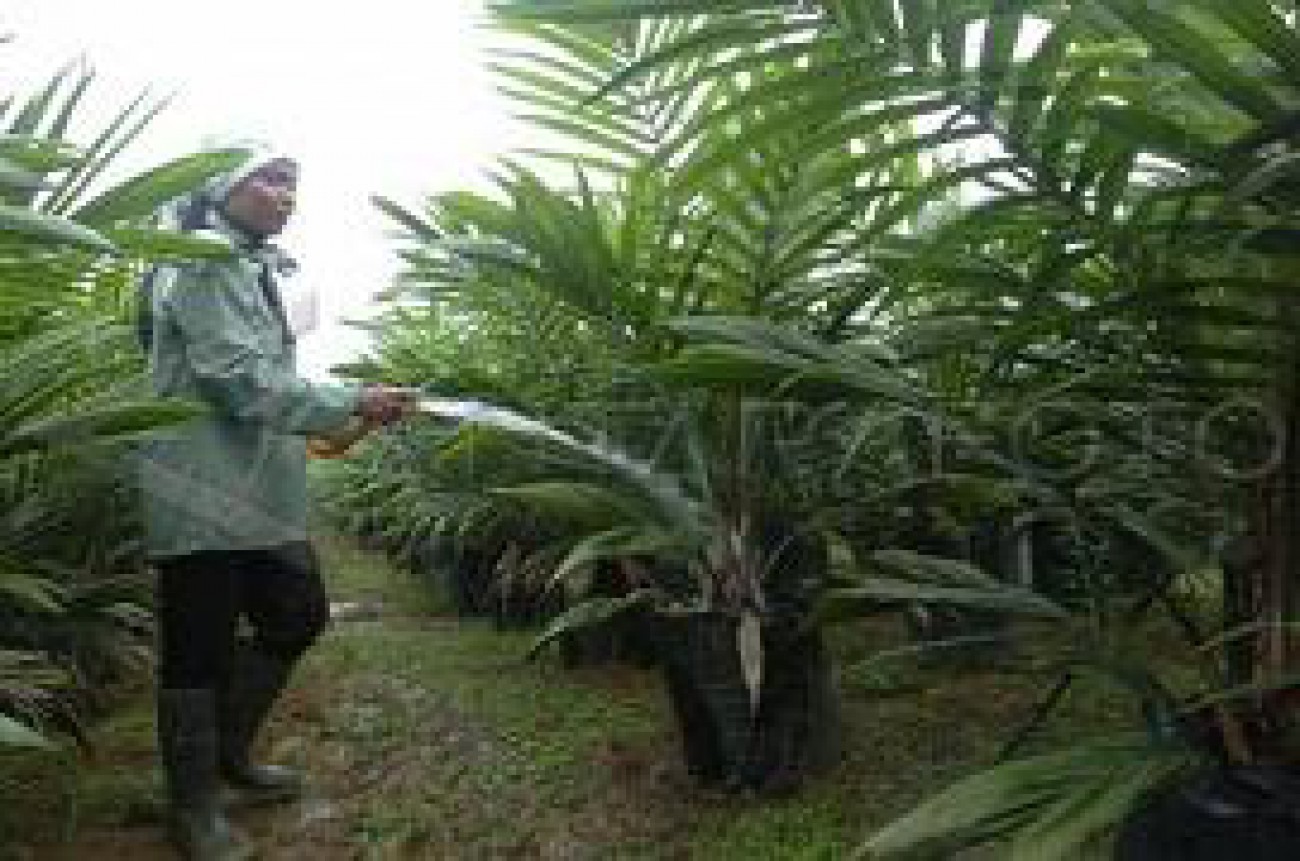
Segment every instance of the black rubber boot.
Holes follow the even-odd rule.
[[[254,739],[287,681],[294,663],[265,654],[248,646],[239,648],[232,663],[229,679],[221,688],[219,702],[220,773],[236,794],[234,804],[253,805],[289,802],[301,796],[304,782],[302,775],[297,771],[283,766],[253,763],[250,756]]]
[[[158,692],[157,703],[158,746],[167,782],[170,806],[168,820],[169,836],[184,857],[193,861],[245,861],[254,857],[253,845],[225,817],[219,800],[218,751],[214,692],[209,689],[163,689]]]

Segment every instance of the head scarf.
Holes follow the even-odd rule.
[[[247,150],[247,157],[234,169],[212,177],[196,189],[164,204],[158,211],[158,227],[163,230],[187,233],[202,233],[235,246],[255,251],[277,276],[289,276],[298,270],[297,261],[280,247],[268,241],[266,237],[253,235],[233,224],[222,213],[222,208],[230,194],[241,182],[272,163],[284,161],[297,164],[296,158],[268,149]],[[137,333],[140,344],[147,352],[152,342],[152,307],[153,285],[160,268],[154,265],[140,282],[137,315]]]
[[[297,166],[297,160],[286,153],[269,149],[249,150],[247,159],[237,168],[212,178],[205,186],[208,195],[216,204],[224,203],[234,189],[242,182],[257,172],[274,163],[286,162]]]

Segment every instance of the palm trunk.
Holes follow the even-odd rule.
[[[1267,480],[1258,511],[1260,522],[1257,534],[1263,539],[1258,586],[1257,618],[1263,626],[1257,647],[1255,681],[1260,684],[1276,684],[1295,669],[1297,661],[1296,635],[1287,627],[1300,605],[1300,585],[1297,581],[1297,564],[1300,560],[1300,536],[1296,528],[1300,523],[1300,306],[1288,296],[1279,299],[1279,317],[1287,323],[1286,346],[1288,356],[1277,402],[1281,434],[1281,458]]]
[[[1257,583],[1256,619],[1263,625],[1257,646],[1254,679],[1259,684],[1275,684],[1295,669],[1297,654],[1296,635],[1288,627],[1289,620],[1294,619],[1300,602],[1300,591],[1297,587],[1296,563],[1300,556],[1296,526],[1300,520],[1300,405],[1294,393],[1287,399],[1284,423],[1284,442],[1281,463],[1261,494],[1256,515],[1258,519],[1257,534],[1262,540]]]
[[[1289,626],[1300,608],[1300,578],[1296,569],[1300,559],[1300,408],[1300,308],[1288,299],[1279,302],[1279,317],[1289,323],[1288,341],[1284,342],[1290,358],[1278,389],[1274,415],[1279,417],[1274,441],[1280,445],[1267,456],[1276,458],[1258,485],[1250,503],[1248,540],[1225,561],[1223,571],[1224,629],[1233,631],[1251,623],[1259,626],[1255,634],[1226,644],[1224,656],[1230,687],[1249,683],[1263,688],[1279,685],[1300,666],[1300,644]],[[1252,758],[1244,735],[1225,711],[1219,715],[1229,753],[1239,760]],[[1256,707],[1263,705],[1263,696],[1257,698]]]

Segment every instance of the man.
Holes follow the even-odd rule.
[[[213,181],[171,207],[175,227],[230,244],[229,258],[159,268],[149,277],[143,337],[157,394],[195,399],[208,407],[208,414],[149,441],[142,449],[141,466],[147,554],[158,573],[159,662],[157,708],[159,748],[168,785],[170,837],[188,858],[227,861],[251,857],[251,845],[226,819],[219,800],[222,780],[250,801],[287,800],[299,794],[302,777],[287,768],[252,763],[251,743],[296,662],[328,622],[328,604],[307,532],[305,437],[331,434],[357,420],[375,428],[401,419],[411,406],[400,391],[384,387],[318,385],[296,376],[292,336],[275,280],[288,258],[268,241],[283,230],[294,208],[299,169],[290,158],[251,159],[243,169]],[[241,619],[251,635],[238,637]]]

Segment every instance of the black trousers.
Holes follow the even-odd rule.
[[[157,595],[159,685],[164,688],[216,688],[225,677],[236,649],[244,644],[284,661],[294,661],[309,648],[329,622],[329,606],[315,549],[306,541],[269,548],[252,550],[211,551],[153,561],[158,574]],[[246,622],[247,632],[241,636],[241,621]]]

